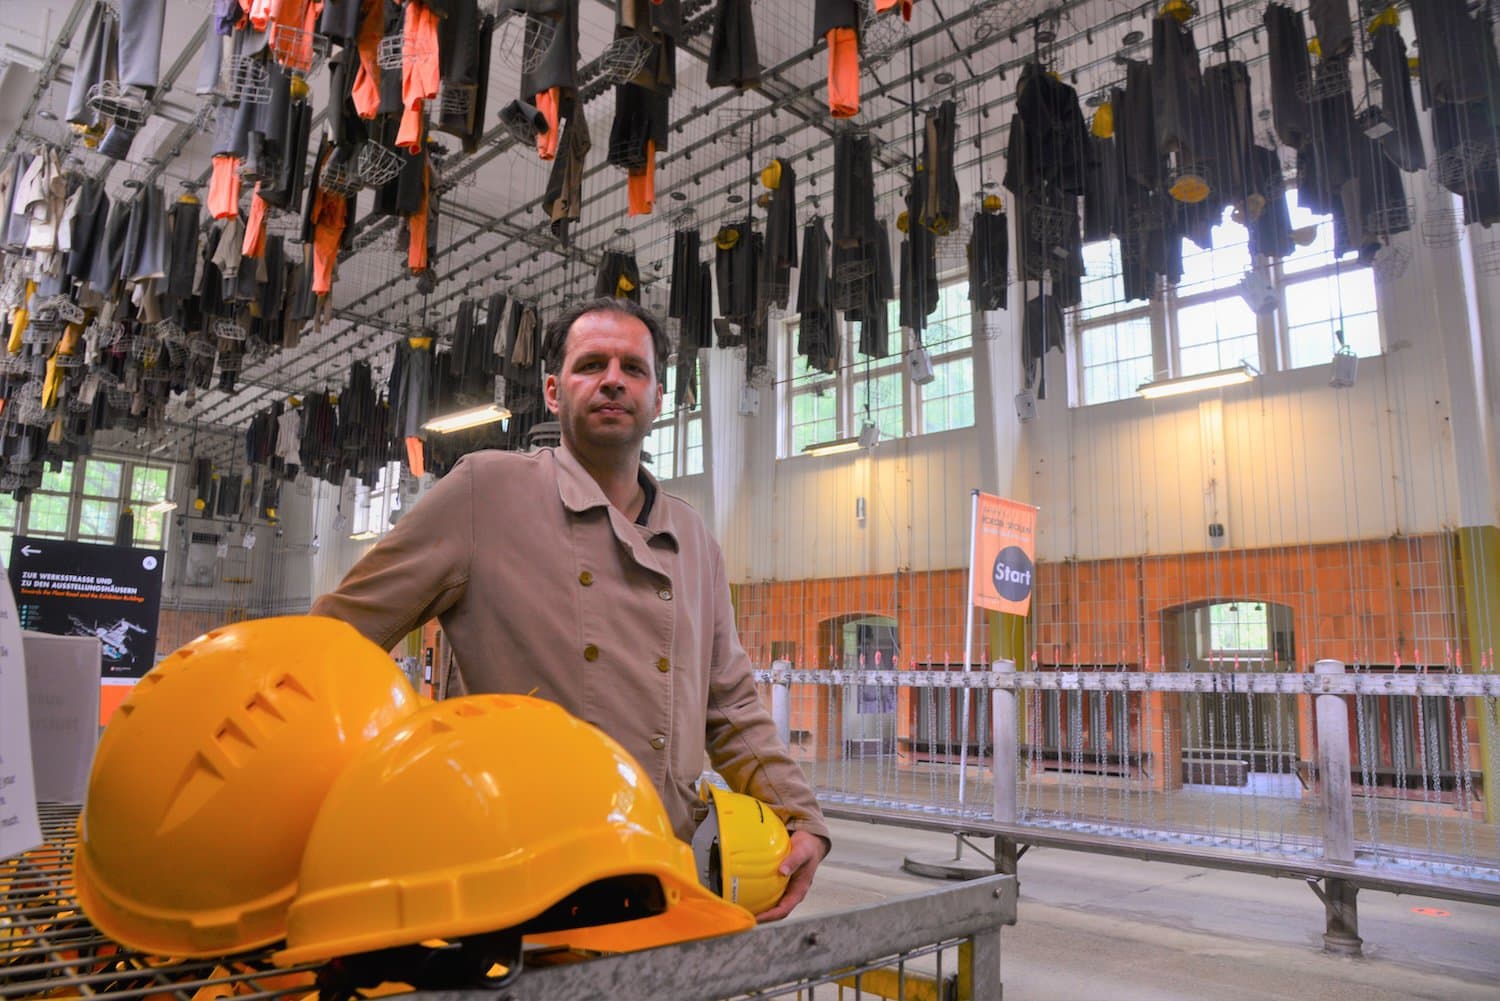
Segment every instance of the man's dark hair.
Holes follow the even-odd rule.
[[[541,346],[541,357],[546,373],[559,374],[564,359],[568,334],[575,322],[584,316],[596,312],[614,312],[637,319],[645,325],[651,334],[654,350],[655,377],[659,383],[664,383],[666,365],[672,348],[667,333],[655,315],[637,303],[627,298],[600,297],[580,302],[570,307],[549,325]]]

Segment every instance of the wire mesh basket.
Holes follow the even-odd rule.
[[[29,372],[29,367],[25,355],[19,354],[2,353],[0,357],[0,374],[8,376],[20,376]]]
[[[887,61],[898,52],[905,48],[909,34],[909,27],[894,8],[883,14],[877,14],[874,0],[860,0],[861,31],[860,44],[862,68],[875,68]]]
[[[272,96],[269,71],[259,55],[242,54],[230,57],[229,96],[230,101],[256,104],[269,103]]]
[[[291,211],[271,209],[265,217],[265,233],[286,237],[295,236],[301,233],[302,222],[300,214]]]
[[[218,350],[216,344],[209,338],[198,336],[191,339],[188,344],[188,351],[191,358],[201,359],[214,357]]]
[[[639,35],[631,33],[614,40],[604,49],[599,58],[599,67],[604,80],[613,83],[624,83],[634,78],[645,67],[654,47],[650,41]]]
[[[85,311],[65,295],[56,295],[43,300],[34,307],[33,314],[46,310],[53,311],[59,321],[66,324],[81,323],[85,317]]]
[[[1429,209],[1420,224],[1420,233],[1423,244],[1432,248],[1440,248],[1454,246],[1461,240],[1463,233],[1462,222],[1456,210],[1445,207]]]
[[[319,176],[319,187],[332,194],[347,197],[355,195],[362,186],[358,165],[357,156],[351,155],[346,157],[332,159],[326,163]]]
[[[377,47],[377,63],[380,68],[386,70],[398,70],[402,68],[405,45],[405,39],[403,31],[381,37]]]
[[[238,373],[243,370],[244,358],[239,352],[225,352],[220,354],[218,361],[218,366],[222,372],[231,373]]]
[[[76,353],[63,353],[59,352],[54,357],[54,363],[57,368],[63,370],[71,370],[76,369],[82,366],[83,360],[82,356]]]
[[[1386,235],[1410,230],[1415,223],[1415,200],[1407,199],[1400,201],[1395,201],[1366,214],[1364,220],[1364,227],[1366,231],[1380,235]]]
[[[1500,276],[1500,240],[1490,240],[1477,247],[1474,254],[1475,270],[1477,274],[1485,276]]]
[[[871,281],[873,280],[873,269],[869,262],[862,261],[840,263],[834,270],[831,305],[837,310],[849,310],[859,308],[866,304]]]
[[[131,341],[129,357],[147,367],[156,365],[160,357],[161,347],[160,341],[156,336],[146,333],[138,333]]]
[[[41,397],[42,388],[39,382],[29,382],[11,400],[17,423],[24,425],[37,427],[49,425],[52,420],[52,413],[42,404]]]
[[[213,322],[211,329],[213,334],[223,341],[240,342],[244,340],[246,335],[245,329],[239,322],[229,319],[220,319]]]
[[[131,390],[127,389],[120,385],[105,386],[106,399],[108,406],[117,411],[128,411],[131,407],[134,394]]]
[[[1321,62],[1314,72],[1305,76],[1299,76],[1295,84],[1295,92],[1302,101],[1310,103],[1348,93],[1352,88],[1352,82],[1347,63],[1340,59],[1330,59]]]
[[[308,30],[277,23],[272,25],[268,41],[272,55],[278,64],[290,71],[303,75],[310,74],[327,56],[329,49],[329,39]]]
[[[357,170],[359,181],[365,187],[381,187],[393,180],[401,170],[403,162],[399,154],[377,142],[367,141],[361,146],[357,160]]]
[[[1469,139],[1459,143],[1435,157],[1430,169],[1437,182],[1446,189],[1453,190],[1466,189],[1474,180],[1485,172],[1494,169],[1497,151],[1494,141]]]
[[[558,20],[548,16],[528,15],[521,22],[521,40],[518,48],[519,66],[522,72],[532,73],[540,67],[555,40],[558,30]]]
[[[749,109],[734,107],[717,111],[715,115],[715,146],[731,152],[747,153],[755,143],[754,126],[747,128],[745,124]]]
[[[123,128],[137,128],[144,123],[147,116],[147,107],[143,98],[130,92],[113,81],[106,80],[89,88],[86,99],[89,106],[97,115],[108,118]]]
[[[1077,228],[1078,222],[1076,214],[1052,206],[1027,204],[1022,207],[1028,234],[1054,256],[1067,257],[1066,243],[1070,227]]]
[[[444,82],[441,86],[436,100],[440,116],[444,118],[459,118],[468,119],[473,115],[477,87],[473,85],[453,84]]]

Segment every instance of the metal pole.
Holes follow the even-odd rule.
[[[1346,704],[1340,695],[1318,695],[1316,699],[1317,750],[1319,775],[1322,785],[1324,856],[1329,861],[1350,863],[1354,862],[1350,747]],[[1344,674],[1345,664],[1336,660],[1319,660],[1314,667],[1315,674]]]
[[[964,675],[969,672],[972,657],[973,637],[973,582],[977,540],[976,524],[979,490],[971,490],[970,542],[964,603],[966,612],[963,670]],[[970,690],[966,685],[961,694],[960,742],[959,813],[962,817],[966,789],[968,719],[970,700]],[[958,849],[960,853],[962,847],[960,842]]]
[[[790,721],[789,672],[791,668],[791,662],[787,660],[775,660],[772,664],[771,714],[778,738],[784,746],[790,748]]]
[[[997,823],[1014,823],[1017,819],[1018,734],[1017,717],[1017,698],[1014,689],[997,688],[992,691],[993,749],[992,765],[994,800],[994,818]],[[998,660],[992,663],[992,670],[1004,674],[1014,674],[1016,668],[1013,660]]]

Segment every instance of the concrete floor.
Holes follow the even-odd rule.
[[[1372,1001],[1403,998],[1500,999],[1500,908],[1362,891],[1359,902],[1364,959],[1338,958],[1322,954],[1323,905],[1304,884],[1295,881],[1051,849],[1031,849],[1021,861],[1019,923],[1002,931],[1002,965],[1006,1001],[1097,999],[1132,1001],[1345,998]],[[812,893],[790,920],[815,921],[819,914],[930,888],[942,883],[906,874],[900,865],[908,854],[942,858],[953,851],[952,837],[844,821],[833,821],[834,851],[819,871]],[[1417,908],[1434,908],[1447,916],[1421,915]]]

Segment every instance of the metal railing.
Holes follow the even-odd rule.
[[[1016,671],[1004,660],[989,670],[794,670],[783,662],[755,673],[779,726],[831,816],[990,836],[1014,844],[1039,844],[1192,862],[1369,887],[1500,903],[1500,838],[1486,781],[1500,772],[1495,743],[1479,738],[1486,719],[1495,720],[1500,674],[1346,672],[1338,661],[1320,661],[1314,672]]]

